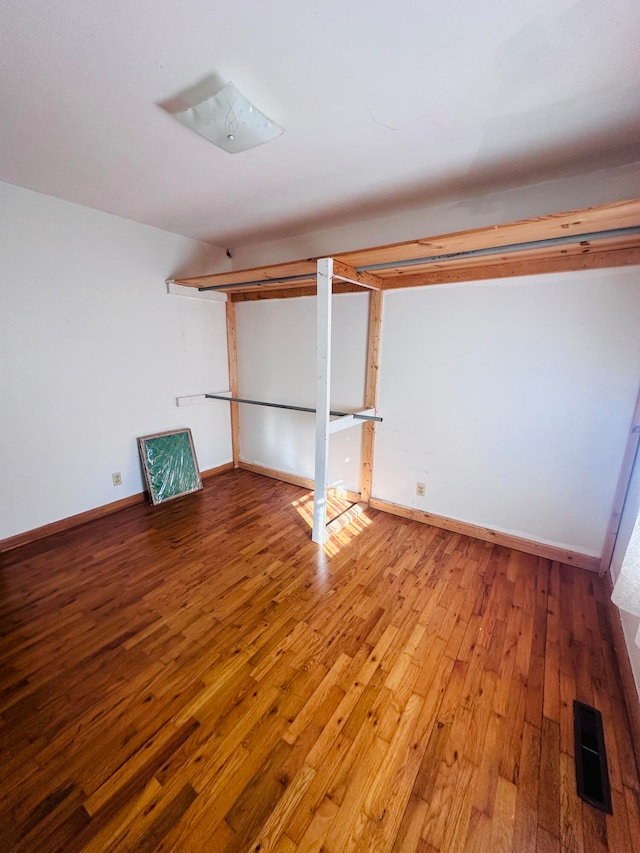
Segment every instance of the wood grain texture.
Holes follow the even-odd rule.
[[[273,851],[277,853],[368,851],[515,851],[541,850],[632,851],[638,837],[640,792],[607,611],[605,581],[579,569],[366,508],[322,548],[309,541],[310,491],[242,470],[224,473],[185,499],[154,508],[141,504],[3,555],[0,609],[0,741],[4,767],[0,783],[0,848],[4,851]],[[570,746],[563,740],[564,706],[573,691],[593,697],[604,715],[615,815],[598,814],[576,797]]]
[[[200,287],[215,286],[219,284],[240,284],[250,282],[267,280],[272,281],[277,281],[283,278],[290,279],[300,276],[316,275],[316,258],[289,262],[278,264],[235,271],[224,272],[201,276],[179,279],[175,279],[176,283],[187,286]]]
[[[494,543],[519,551],[576,566],[597,573],[600,563],[599,558],[517,537],[487,528],[452,519],[378,499],[373,497],[370,502],[371,507],[402,517]]]
[[[365,389],[365,408],[377,408],[377,401],[380,360],[380,348],[383,300],[383,294],[379,291],[373,291],[369,296],[367,351]],[[375,422],[369,421],[364,424],[362,436],[361,459],[361,494],[363,502],[368,503],[370,499],[372,483],[375,435]]]
[[[535,263],[545,259],[551,261],[558,259],[581,258],[587,259],[591,254],[605,254],[609,252],[636,250],[640,247],[640,235],[619,234],[612,237],[608,236],[595,239],[583,239],[580,235],[556,244],[541,246],[535,243],[516,249],[510,248],[492,247],[490,253],[481,254],[468,256],[444,258],[440,260],[428,257],[407,265],[390,266],[381,271],[381,278],[384,284],[388,285],[389,281],[430,271],[443,271],[454,268],[462,270],[468,267],[499,266],[511,262],[515,257],[518,264]]]
[[[428,263],[379,271],[383,291],[446,284],[514,278],[524,276],[574,272],[596,269],[607,269],[640,265],[640,248],[637,244],[639,239],[637,235],[626,239],[626,244],[617,248],[601,248],[607,241],[596,241],[586,248],[581,241],[571,244],[563,244],[553,249],[522,250],[495,255]],[[304,280],[258,286],[235,287],[228,291],[229,299],[234,302],[316,295],[315,285]],[[362,292],[360,287],[335,280],[333,293]]]
[[[291,283],[279,286],[275,285],[244,289],[240,288],[229,291],[228,298],[233,302],[253,301],[267,299],[276,299],[316,296],[316,285],[304,281],[297,284]],[[366,293],[361,286],[347,283],[334,279],[332,290],[333,295],[348,293]]]
[[[352,268],[349,277],[365,282],[360,276],[371,276],[366,282],[369,286],[391,288],[476,280],[630,265],[640,263],[640,243],[637,234],[625,234],[594,240],[586,239],[588,234],[640,226],[640,199],[632,199],[579,210],[552,214],[545,216],[338,254],[333,257],[336,264]],[[283,296],[316,293],[308,278],[315,270],[315,258],[176,281],[180,284],[194,287],[233,285],[229,291],[234,301],[244,298],[279,298]],[[486,249],[495,249],[551,239],[576,237],[565,244],[545,247],[523,246],[519,250],[469,258],[453,258],[415,266],[398,266],[399,262]],[[358,269],[370,265],[381,265],[374,275]],[[237,284],[247,285],[238,290]]]
[[[578,236],[595,232],[635,226],[640,224],[640,199],[632,199],[573,211],[556,213],[529,219],[436,236],[341,254],[335,256],[354,267],[381,263],[390,268],[399,260],[414,259],[458,252],[464,252],[480,248],[499,247],[571,235]]]
[[[480,257],[475,258],[473,263],[448,262],[426,265],[422,271],[408,271],[412,268],[406,268],[403,274],[383,278],[383,289],[388,290],[444,284],[504,279],[525,276],[567,272],[576,272],[593,269],[608,269],[640,264],[640,247],[636,246],[607,251],[599,251],[597,242],[589,252],[571,252],[563,246],[556,249],[554,253],[543,254],[540,250],[535,257],[523,259],[523,253],[517,252],[506,254],[497,260]]]
[[[382,281],[380,277],[371,273],[365,272],[359,272],[354,268],[343,262],[334,260],[334,277],[338,280],[345,280],[351,283],[359,283],[368,288],[379,291],[382,287]]]
[[[33,542],[74,528],[146,501],[147,496],[145,492],[140,492],[115,501],[31,530],[0,540],[0,554],[7,552]],[[225,463],[214,468],[201,471],[200,475],[203,480],[207,478],[229,470],[233,467],[232,463]]]

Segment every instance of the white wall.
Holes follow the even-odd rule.
[[[628,490],[610,570],[613,582],[617,580],[636,520],[640,512],[640,455],[638,455]],[[635,639],[640,623],[639,618],[620,609],[620,616],[639,698],[640,700],[640,648],[635,644]]]
[[[594,555],[600,552],[640,376],[640,276],[636,268],[447,286],[385,294],[379,408],[385,420],[377,429],[373,489],[376,497]],[[315,256],[513,221],[640,196],[640,163],[446,203],[282,240],[234,249],[234,269]],[[300,455],[293,443],[285,465],[272,465],[299,473],[311,471],[310,442]],[[257,423],[243,422],[244,446],[257,448]],[[281,347],[301,319],[294,313],[289,315]],[[286,436],[293,418],[279,414],[277,432]],[[425,499],[415,497],[415,482],[426,482]],[[249,341],[239,352],[241,371]],[[349,352],[341,353],[340,363],[349,362]],[[264,302],[251,309],[258,318]],[[291,299],[290,313],[302,301]],[[279,394],[286,396],[286,381]]]
[[[316,301],[314,296],[279,300],[263,300],[236,304],[236,318],[238,345],[238,379],[240,396],[273,402],[315,407],[315,381]],[[314,415],[240,405],[241,458],[245,461],[310,478],[314,476],[315,424]],[[364,406],[368,310],[367,295],[357,294],[334,295],[332,303],[332,347],[331,408],[338,411],[354,411]],[[329,482],[359,491],[360,469],[361,427],[354,427],[330,437]]]
[[[640,268],[623,268],[386,292],[384,300],[378,409],[384,420],[377,427],[374,460],[373,497],[595,556],[600,554],[640,380]],[[237,305],[240,395],[268,400],[314,406],[314,298],[244,302]],[[307,415],[241,407],[242,458],[265,466],[313,477],[313,419]],[[363,295],[334,296],[334,408],[362,403],[368,299]],[[357,491],[359,485],[359,431],[332,437],[331,478]],[[416,482],[426,483],[425,498],[415,496]]]
[[[640,379],[640,270],[636,268],[530,277],[477,284],[451,285],[386,293],[384,299],[379,406],[384,421],[376,431],[373,495],[393,502],[592,555],[600,554]],[[425,498],[415,496],[415,482],[426,482]]]
[[[434,236],[568,211],[640,197],[640,162],[563,179],[497,192],[483,192],[479,195],[401,211],[382,218],[367,219],[333,228],[300,234],[287,239],[253,244],[234,248],[234,270],[267,264],[352,251],[362,248]]]
[[[229,416],[226,404],[176,408],[175,397],[228,385],[224,303],[167,295],[164,281],[171,276],[223,268],[222,251],[165,232],[6,184],[0,184],[0,363],[0,469],[2,473],[1,539],[143,491],[135,436],[180,426],[192,427],[200,469],[212,468],[231,459]],[[111,473],[121,471],[124,485],[113,488]]]

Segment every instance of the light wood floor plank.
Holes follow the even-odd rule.
[[[311,495],[301,488],[236,470],[208,480],[202,492],[156,508],[138,505],[4,555],[0,596],[0,850],[5,851],[209,851],[457,853],[461,851],[631,851],[640,833],[640,794],[615,653],[606,615],[604,582],[587,572],[367,509],[321,548],[309,539]],[[572,704],[575,697],[594,703],[603,712],[615,815],[607,817],[576,797],[573,757]],[[345,509],[336,496],[330,512]]]

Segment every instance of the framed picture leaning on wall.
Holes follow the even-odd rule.
[[[143,470],[150,501],[154,505],[200,490],[202,485],[191,432],[189,428],[167,431],[137,438]]]

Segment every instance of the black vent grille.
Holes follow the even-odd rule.
[[[574,720],[575,758],[577,790],[580,797],[595,807],[612,815],[611,794],[601,713],[596,709],[581,702],[573,701]]]

